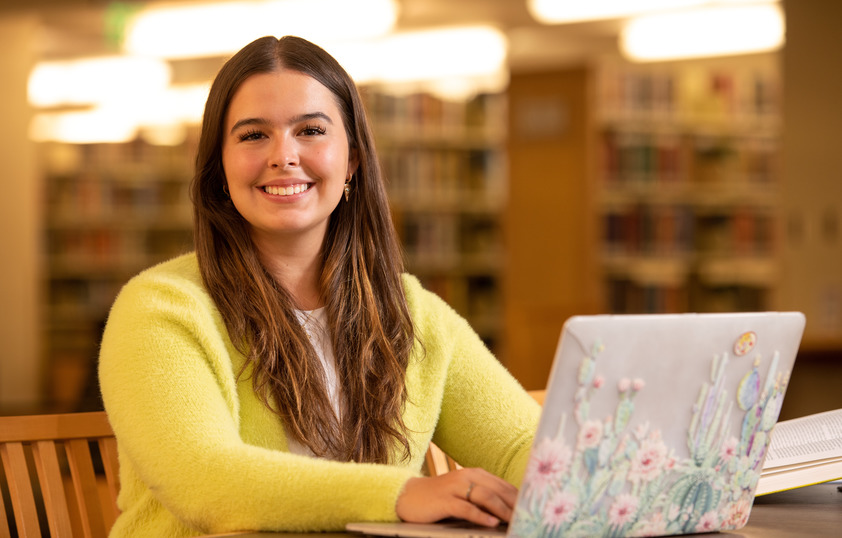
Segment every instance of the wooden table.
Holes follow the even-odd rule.
[[[842,537],[842,491],[838,491],[839,484],[827,483],[757,497],[751,512],[748,525],[742,529],[725,533],[736,536],[773,538],[798,536],[813,537]]]
[[[695,534],[691,536],[730,536],[750,538],[815,537],[842,537],[842,492],[838,483],[826,483],[758,497],[753,506],[748,524],[743,529],[719,533]],[[295,533],[255,532],[220,535],[213,536],[228,536],[240,538],[250,537],[255,538],[339,538],[358,537],[362,535],[350,533]]]

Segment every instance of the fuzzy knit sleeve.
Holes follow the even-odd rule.
[[[299,531],[340,530],[349,521],[372,520],[395,520],[395,502],[406,480],[418,475],[425,445],[414,446],[414,459],[401,465],[383,465],[344,463],[290,454],[280,421],[254,397],[249,376],[237,377],[243,359],[231,344],[216,309],[202,287],[194,255],[188,255],[142,273],[125,286],[113,306],[102,341],[99,370],[104,403],[118,440],[121,475],[121,490],[118,503],[122,512],[113,530],[112,536],[182,536],[243,530],[282,530]]]
[[[540,414],[540,407],[492,354],[469,324],[438,296],[423,289],[414,277],[404,276],[405,287],[419,338],[423,345],[423,358],[408,371],[407,382],[410,401],[432,400],[439,408],[433,441],[460,464],[467,467],[481,467],[519,486],[524,474]]]

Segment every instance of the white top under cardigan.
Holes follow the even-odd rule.
[[[322,364],[329,397],[337,417],[341,417],[339,390],[337,379],[336,363],[330,334],[327,330],[326,311],[324,307],[309,311],[296,310],[296,314],[311,342]],[[309,448],[290,437],[288,441],[289,448],[292,453],[310,456],[315,456]]]

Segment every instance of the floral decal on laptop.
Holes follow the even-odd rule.
[[[673,448],[666,445],[659,429],[644,423],[631,428],[630,424],[636,395],[647,388],[642,378],[623,378],[617,384],[618,400],[612,416],[591,417],[590,402],[595,395],[610,389],[598,371],[598,356],[604,349],[598,342],[580,364],[573,416],[578,433],[573,447],[560,438],[542,438],[535,446],[518,510],[510,527],[511,535],[521,537],[588,536],[652,536],[704,532],[745,526],[768,443],[768,435],[778,417],[788,376],[777,372],[778,355],[774,356],[765,379],[761,380],[759,356],[740,382],[735,395],[729,395],[724,385],[725,372],[729,359],[727,352],[712,358],[710,381],[704,382],[692,410],[692,419],[686,435],[689,457],[678,458]],[[739,438],[726,430],[732,413],[744,414]],[[557,432],[563,432],[568,416],[562,416]],[[744,342],[738,354],[747,347]]]

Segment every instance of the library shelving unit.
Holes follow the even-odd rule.
[[[407,270],[417,276],[427,288],[438,294],[470,322],[491,349],[500,353],[500,331],[503,312],[501,284],[503,252],[501,221],[506,195],[505,127],[506,115],[506,99],[504,94],[482,94],[463,100],[448,100],[425,93],[398,95],[372,89],[364,93],[386,177],[393,217],[403,246]]]
[[[110,307],[118,291],[129,278],[141,270],[192,248],[192,214],[188,193],[193,157],[193,141],[189,140],[180,146],[153,146],[139,140],[130,143],[77,145],[46,143],[41,145],[45,178],[44,272],[45,276],[45,386],[46,404],[58,411],[72,410],[84,396],[84,391],[91,388],[101,332]]]
[[[600,254],[606,310],[613,312],[747,311],[772,308],[779,275],[779,190],[780,88],[774,58],[760,56],[711,62],[641,65],[606,61],[596,71],[596,204],[601,233]]]

